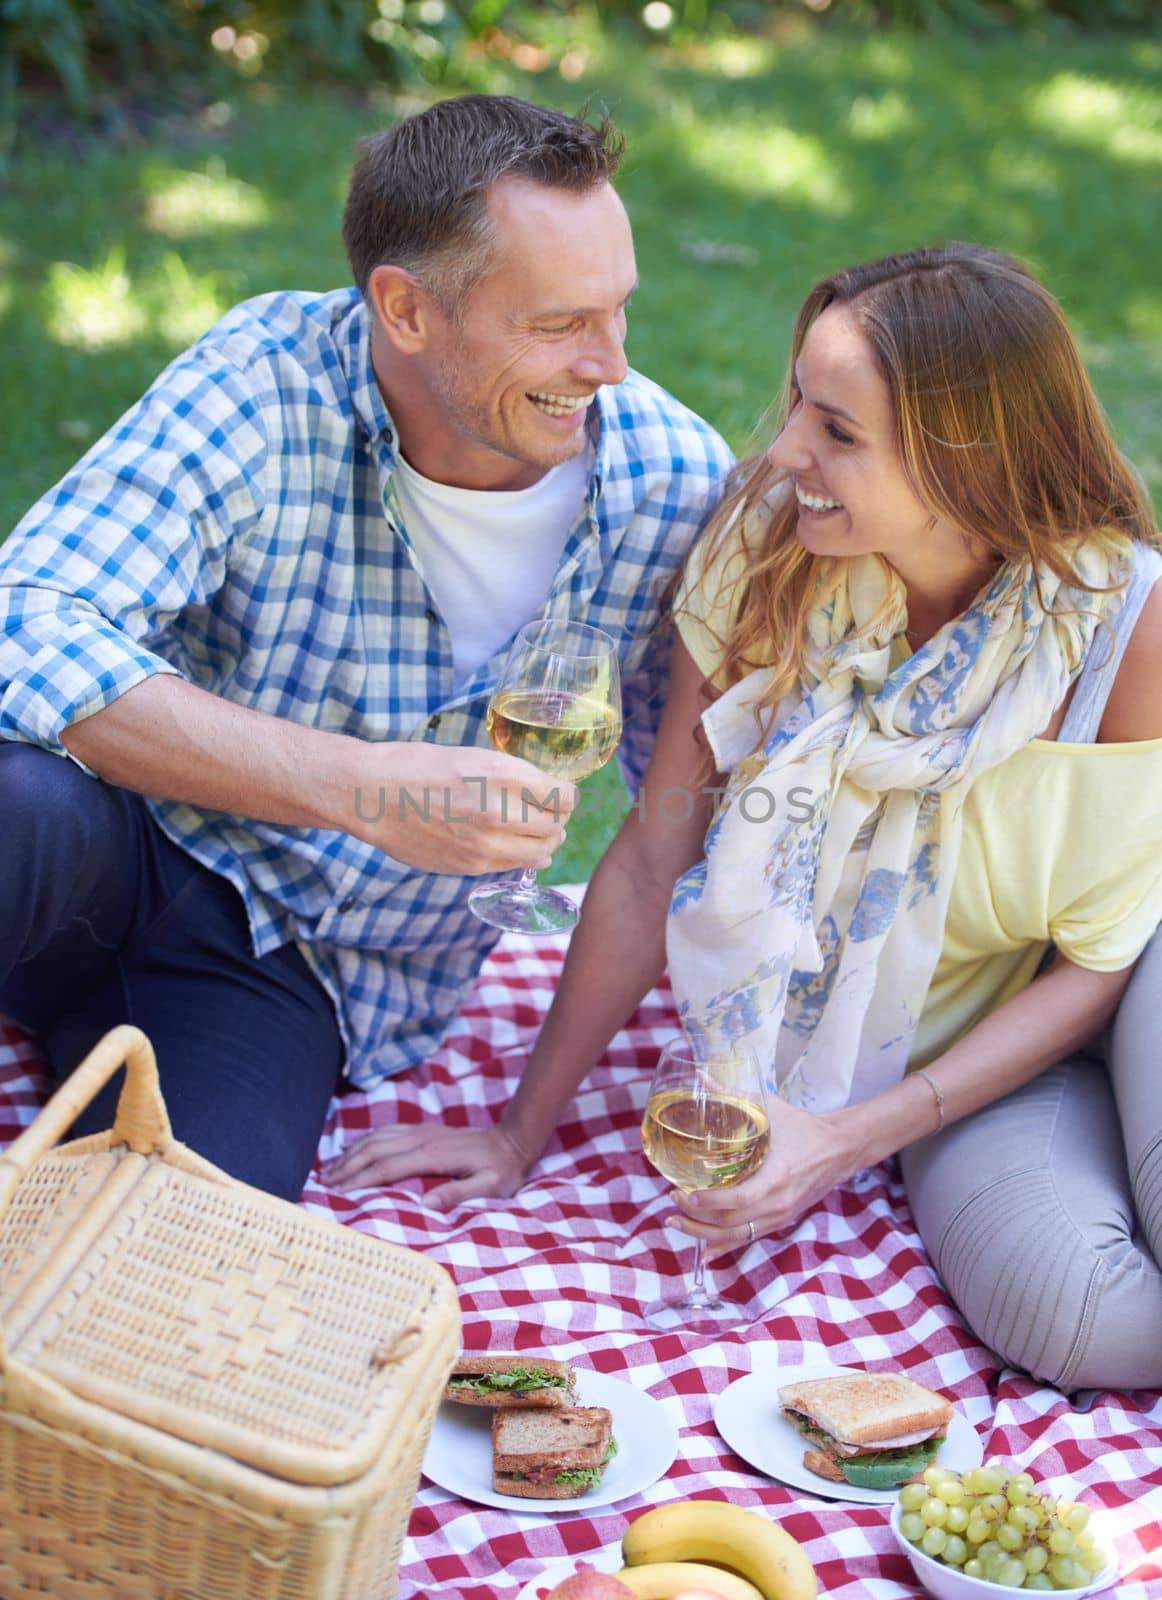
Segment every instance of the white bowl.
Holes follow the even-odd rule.
[[[890,1523],[898,1546],[909,1559],[917,1579],[935,1600],[1002,1600],[1006,1597],[1024,1597],[1035,1591],[995,1583],[969,1576],[959,1569],[940,1562],[909,1542],[900,1531],[901,1507],[898,1500],[891,1506]],[[1099,1591],[1113,1582],[1117,1575],[1116,1563],[1112,1562],[1085,1585],[1052,1591],[1058,1600],[1076,1600]]]

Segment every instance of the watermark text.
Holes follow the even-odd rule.
[[[499,796],[495,815],[503,825],[511,821],[528,824],[534,812],[561,820],[564,808],[560,789],[555,787],[542,799],[523,786],[517,800],[509,788],[485,777],[461,778],[455,791],[452,786],[366,790],[358,786],[354,792],[355,820],[368,827],[386,821],[391,813],[399,823],[470,825],[491,814],[490,796]],[[616,824],[632,813],[641,825],[653,821],[669,826],[689,823],[709,799],[711,822],[720,816],[728,786],[670,786],[650,794],[643,786],[632,800],[625,793],[580,786],[571,816],[604,816]],[[805,822],[815,814],[816,802],[813,791],[804,785],[790,788],[782,799],[760,784],[751,784],[733,797],[732,804],[743,821],[758,825],[770,824],[780,813],[792,822]],[[466,800],[464,788],[474,791]]]

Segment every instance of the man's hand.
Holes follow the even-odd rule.
[[[335,818],[334,825],[378,847],[397,860],[422,871],[469,874],[547,867],[565,837],[565,823],[576,805],[577,790],[570,782],[550,778],[523,760],[485,748],[440,746],[426,742],[359,746],[356,775],[347,801],[349,814]]]
[[[67,749],[106,781],[146,794],[283,825],[340,831],[357,836],[418,871],[469,875],[548,865],[564,838],[564,824],[577,802],[573,784],[548,778],[531,764],[485,747],[442,746],[423,741],[375,742],[310,727],[235,705],[172,674],[159,674],[129,690],[110,705],[68,728],[61,739]]]
[[[834,1118],[825,1113],[810,1113],[777,1099],[768,1102],[771,1115],[771,1148],[759,1172],[735,1187],[703,1190],[677,1197],[681,1214],[673,1220],[675,1226],[692,1237],[703,1238],[707,1263],[750,1242],[752,1222],[755,1237],[784,1231],[855,1170],[846,1140],[841,1137]]]
[[[322,1180],[328,1187],[340,1190],[386,1187],[406,1178],[432,1174],[452,1176],[455,1181],[443,1184],[426,1195],[426,1202],[444,1211],[470,1198],[512,1195],[521,1185],[532,1163],[500,1126],[485,1130],[456,1129],[425,1123],[381,1128],[363,1136],[323,1169]]]

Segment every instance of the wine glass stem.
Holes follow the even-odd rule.
[[[704,1252],[704,1240],[699,1236],[695,1242],[695,1253],[693,1275],[690,1287],[690,1299],[694,1301],[704,1300],[706,1296]]]
[[[518,886],[518,892],[527,895],[535,894],[537,887],[537,878],[536,869],[527,868],[522,871]]]

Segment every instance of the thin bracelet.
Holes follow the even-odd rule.
[[[928,1085],[935,1099],[938,1117],[937,1128],[933,1131],[937,1133],[943,1129],[945,1122],[944,1108],[945,1096],[941,1089],[925,1069],[914,1069],[914,1075],[923,1079]]]

